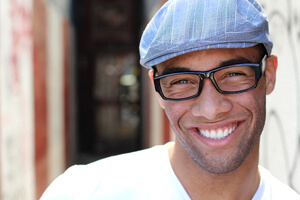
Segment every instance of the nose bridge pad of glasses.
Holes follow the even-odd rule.
[[[214,73],[215,72],[205,72],[203,73],[204,72],[198,74],[200,78],[199,89],[199,93],[201,93],[203,85],[203,83],[205,79],[209,79],[212,83],[217,91],[220,92],[220,91],[217,84],[216,83],[213,77]]]

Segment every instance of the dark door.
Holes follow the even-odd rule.
[[[141,5],[140,4],[141,0],[77,0],[73,2],[73,19],[75,26],[75,46],[76,86],[76,114],[77,118],[76,125],[77,129],[76,162],[85,163],[101,158],[113,155],[137,150],[141,148],[142,135],[141,134],[141,93],[140,68],[138,62],[139,55],[138,51],[140,16]]]

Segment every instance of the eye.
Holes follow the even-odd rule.
[[[193,85],[197,85],[199,82],[199,76],[194,74],[173,74],[175,75],[170,75],[165,77],[161,79],[161,85],[164,87],[174,87],[172,88],[179,87],[188,87]]]
[[[244,76],[247,74],[243,73],[237,72],[232,72],[230,73],[229,73],[225,76],[228,77],[240,76]]]
[[[185,79],[181,80],[177,80],[179,81],[172,82],[172,85],[179,84],[186,84],[190,83],[190,81]]]

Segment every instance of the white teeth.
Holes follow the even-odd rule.
[[[202,136],[213,139],[220,139],[224,138],[229,135],[236,129],[237,125],[236,125],[233,127],[224,129],[214,130],[199,130],[198,128],[198,134],[199,132]]]
[[[225,129],[224,133],[224,137],[228,136],[229,132],[228,129]],[[231,134],[232,130],[232,128],[230,132]]]
[[[224,134],[222,130],[219,130],[217,134],[217,138],[221,138],[224,137]]]
[[[216,135],[216,131],[212,130],[210,134],[210,137],[215,138],[216,138],[217,134]]]
[[[205,138],[206,137],[210,137],[210,133],[207,129],[204,133]]]

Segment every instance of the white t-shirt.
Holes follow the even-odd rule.
[[[168,156],[168,144],[160,146],[157,146],[149,149],[136,152],[112,157],[97,161],[87,165],[78,165],[71,167],[63,174],[58,177],[47,189],[40,200],[100,200],[98,199],[112,200],[190,200],[190,198],[173,171]],[[261,178],[260,186],[252,200],[286,199],[291,200],[300,200],[300,196],[290,188],[277,180],[265,169],[260,166]]]

